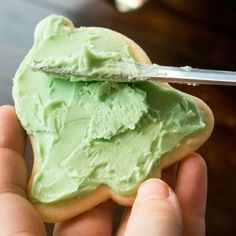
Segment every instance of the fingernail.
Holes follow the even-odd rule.
[[[146,181],[140,186],[140,187],[137,194],[136,201],[137,202],[141,202],[152,198],[167,199],[169,196],[169,189],[168,185],[164,182],[158,179],[150,179]]]

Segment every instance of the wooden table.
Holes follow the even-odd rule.
[[[53,13],[67,16],[78,25],[109,27],[122,33],[133,39],[140,44],[154,62],[167,65],[190,65],[195,67],[236,70],[236,5],[233,0],[223,1],[215,1],[159,0],[153,0],[137,11],[126,14],[118,13],[109,1],[97,0],[67,0],[62,1],[50,0],[0,0],[0,104],[13,104],[11,94],[12,78],[19,64],[31,46],[33,39],[33,31],[37,22],[44,17]],[[236,235],[236,155],[236,100],[236,87],[204,86],[193,87],[185,85],[177,85],[178,88],[201,98],[211,107],[215,116],[215,129],[210,139],[198,151],[205,157],[208,166],[209,184],[209,191],[207,209],[207,235],[222,236]]]

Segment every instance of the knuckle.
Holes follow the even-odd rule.
[[[16,194],[21,196],[26,197],[26,195],[25,191],[22,187],[15,184],[9,183],[4,184],[6,185],[0,185],[0,196],[4,194]]]
[[[177,215],[176,212],[176,210],[170,202],[165,200],[159,199],[150,199],[138,205],[136,211],[147,211],[151,214],[154,215],[158,215],[159,217],[163,216],[164,217],[174,216]]]
[[[4,133],[0,133],[0,146],[1,148],[5,148],[9,146],[8,145],[11,141],[8,135],[4,135]]]
[[[6,148],[0,148],[0,194],[7,193],[16,193],[23,196],[25,195],[25,192],[24,192],[27,175],[26,174],[26,168],[24,164],[24,161],[21,155],[14,151]]]

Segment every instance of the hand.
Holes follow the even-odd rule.
[[[145,235],[154,236],[178,236],[182,235],[201,236],[205,235],[205,212],[207,185],[207,174],[205,162],[198,154],[193,154],[188,157],[179,163],[178,169],[174,166],[164,171],[163,177],[170,185],[174,191],[163,181],[155,179],[151,179],[142,184],[139,190],[134,204],[132,208],[126,208],[125,212],[116,235],[135,236],[141,236]],[[25,162],[23,158],[26,139],[26,136],[16,116],[14,108],[10,106],[2,106],[0,109],[0,236],[16,235],[19,236],[46,235],[45,229],[40,217],[26,197],[26,192],[27,172]],[[114,204],[109,201],[98,206],[91,210],[64,223],[55,225],[54,236],[71,235],[96,235],[107,236],[112,234],[112,218],[114,210]]]

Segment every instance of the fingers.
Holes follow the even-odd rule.
[[[19,121],[16,116],[14,107],[5,105],[0,107],[0,148],[3,148],[10,149],[18,153],[23,156],[25,147],[25,142],[26,136],[24,131]]]
[[[24,160],[22,156],[24,152],[25,144],[25,134],[16,116],[14,108],[10,106],[2,106],[0,109],[0,235],[45,235],[45,231],[42,223],[38,215],[30,203],[25,199],[25,190],[27,178],[27,173]]]
[[[181,213],[176,195],[174,193],[167,184],[160,180],[156,179],[149,179],[141,185],[138,191],[137,197],[134,204],[128,221],[126,227],[124,234],[126,236],[136,235],[137,236],[146,236],[144,235],[154,236],[158,235],[159,236],[178,236],[182,235],[182,220]]]
[[[27,178],[27,174],[25,165],[24,161],[22,157],[24,151],[25,143],[25,134],[15,114],[14,108],[10,106],[2,106],[0,109],[0,193],[7,192],[13,192],[23,196],[25,196],[25,190]]]
[[[89,211],[70,220],[60,224],[56,224],[54,232],[54,236],[67,236],[65,235],[76,236],[78,235],[83,236],[95,236],[99,235],[104,236],[108,236],[112,235],[112,228],[113,218],[114,204],[111,200],[107,202],[99,205],[93,209]]]
[[[202,157],[197,154],[192,154],[187,158],[180,162],[176,184],[176,188],[175,191],[178,196],[181,207],[183,212],[184,230],[184,235],[189,236],[187,235],[196,236],[201,236],[205,235],[205,210],[206,206],[207,184],[207,170],[205,162]]]

